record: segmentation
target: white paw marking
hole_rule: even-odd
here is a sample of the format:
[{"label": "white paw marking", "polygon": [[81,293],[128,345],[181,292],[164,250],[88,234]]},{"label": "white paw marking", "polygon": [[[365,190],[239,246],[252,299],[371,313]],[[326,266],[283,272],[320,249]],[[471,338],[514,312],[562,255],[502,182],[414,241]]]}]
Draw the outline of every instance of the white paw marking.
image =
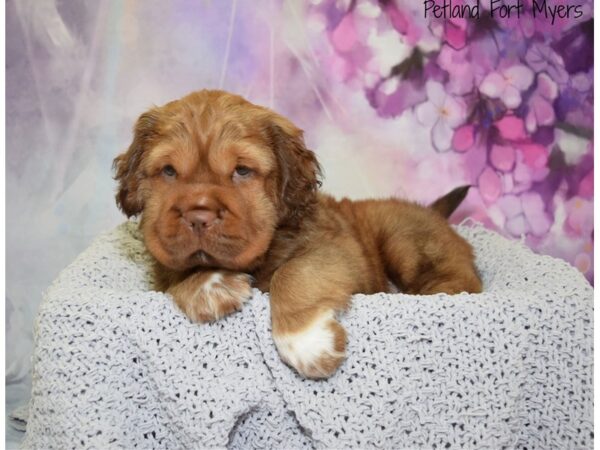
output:
[{"label": "white paw marking", "polygon": [[304,371],[306,368],[318,366],[319,361],[323,356],[340,357],[344,358],[345,354],[335,350],[335,334],[329,325],[334,318],[333,310],[318,317],[309,327],[298,333],[282,334],[273,336],[277,348],[282,359],[286,362],[300,371]]},{"label": "white paw marking", "polygon": [[217,272],[214,272],[210,277],[201,287],[203,289],[208,292],[223,281],[223,277],[221,273]]},{"label": "white paw marking", "polygon": [[218,318],[218,303],[214,297],[215,290],[219,289],[219,284],[223,281],[223,277],[219,272],[214,272],[207,281],[200,285],[196,291],[194,297],[197,298],[205,298],[206,302],[206,306],[211,315]]},{"label": "white paw marking", "polygon": [[[209,279],[198,288],[195,294],[196,297],[201,296],[205,299],[207,308],[209,312],[215,319],[219,319],[223,314],[221,306],[223,299],[234,299],[240,308],[248,298],[249,294],[239,289],[229,286],[221,273],[216,272],[211,275]],[[246,275],[235,275],[236,281],[246,282]]]}]

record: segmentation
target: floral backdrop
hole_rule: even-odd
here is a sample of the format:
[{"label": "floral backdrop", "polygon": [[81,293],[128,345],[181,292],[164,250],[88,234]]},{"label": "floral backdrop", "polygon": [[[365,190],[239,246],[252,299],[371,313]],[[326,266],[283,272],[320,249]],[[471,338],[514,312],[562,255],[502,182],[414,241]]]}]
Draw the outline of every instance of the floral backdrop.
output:
[{"label": "floral backdrop", "polygon": [[[415,0],[109,0],[98,2],[71,2],[55,0],[7,0],[6,5],[6,357],[7,411],[27,398],[33,320],[44,290],[60,271],[98,235],[125,220],[115,207],[110,165],[114,156],[128,147],[133,122],[143,110],[201,88],[224,88],[281,112],[305,130],[307,143],[317,154],[325,170],[324,190],[352,198],[400,196],[426,203],[462,184],[474,186],[453,219],[457,223],[470,216],[512,239],[522,239],[537,252],[564,258],[593,280],[593,129],[593,94],[592,1],[580,0],[581,18],[533,17],[531,0],[525,0],[521,17],[495,18],[482,0],[479,18],[442,20],[424,16],[424,2]],[[548,5],[573,4],[565,0],[547,0]],[[6,439],[19,439],[9,432]]]},{"label": "floral backdrop", "polygon": [[[456,157],[456,178],[476,187],[468,200],[468,215],[512,238],[522,238],[535,250],[566,259],[593,281],[593,32],[592,1],[580,3],[580,17],[562,18],[536,14],[531,1],[526,1],[519,17],[501,18],[482,2],[479,17],[447,19],[424,18],[424,1],[350,1],[322,0],[309,9],[309,16],[320,32],[315,33],[315,56],[331,79],[362,92],[381,122],[393,122],[408,115],[420,127],[430,132],[430,142],[435,152],[414,150],[402,162],[409,168],[441,158],[443,153],[452,152]],[[394,180],[394,186],[418,186],[437,177],[431,172],[410,170],[411,175]],[[409,134],[399,142],[411,145]]]}]

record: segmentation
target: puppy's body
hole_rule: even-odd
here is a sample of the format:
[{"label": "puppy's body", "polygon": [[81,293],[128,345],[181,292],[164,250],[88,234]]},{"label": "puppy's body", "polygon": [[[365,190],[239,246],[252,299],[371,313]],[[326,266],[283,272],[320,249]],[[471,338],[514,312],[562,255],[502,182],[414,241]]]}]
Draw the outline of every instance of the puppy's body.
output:
[{"label": "puppy's body", "polygon": [[[347,199],[339,201],[326,194],[320,194],[315,214],[304,222],[299,229],[277,229],[263,264],[253,272],[258,288],[268,293],[273,273],[288,260],[308,252],[316,252],[325,246],[333,246],[349,266],[348,273],[357,272],[356,284],[352,293],[362,293],[367,294],[387,291],[390,280],[404,292],[412,294],[428,294],[440,292],[456,293],[468,288],[476,289],[481,284],[474,274],[471,249],[446,223],[445,218],[432,209],[399,199],[354,201]],[[457,277],[456,268],[466,264],[465,273]],[[454,280],[447,279],[450,273],[454,276]],[[327,266],[330,261],[326,259],[322,262]]]},{"label": "puppy's body", "polygon": [[134,141],[127,152],[116,159],[117,177],[122,185],[116,200],[127,215],[142,214],[141,227],[148,250],[156,259],[157,288],[169,292],[183,311],[194,321],[211,321],[241,308],[250,293],[251,274],[260,290],[270,291],[273,337],[282,358],[305,376],[318,378],[331,375],[345,358],[346,333],[334,315],[348,307],[351,294],[387,291],[390,279],[404,292],[418,294],[479,292],[482,286],[474,268],[471,247],[445,222],[446,205],[436,204],[434,209],[399,200],[338,201],[317,191],[319,166],[313,153],[305,148],[301,132],[282,116],[221,91],[202,91],[142,115],[136,127]]}]

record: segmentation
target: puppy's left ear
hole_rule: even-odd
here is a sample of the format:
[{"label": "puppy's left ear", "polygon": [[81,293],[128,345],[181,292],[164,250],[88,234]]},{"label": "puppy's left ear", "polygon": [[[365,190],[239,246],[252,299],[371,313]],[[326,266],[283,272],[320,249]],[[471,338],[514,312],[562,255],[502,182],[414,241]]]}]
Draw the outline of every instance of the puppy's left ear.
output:
[{"label": "puppy's left ear", "polygon": [[314,153],[306,147],[303,137],[303,132],[286,119],[278,117],[271,121],[267,127],[267,133],[279,167],[279,196],[281,212],[280,224],[290,226],[298,226],[301,220],[312,211],[317,202],[317,191],[320,186],[321,168]]},{"label": "puppy's left ear", "polygon": [[158,110],[154,109],[141,115],[138,119],[134,128],[134,133],[133,140],[126,152],[116,157],[113,162],[114,178],[119,184],[116,196],[116,202],[119,208],[129,217],[134,216],[142,212],[143,208],[143,200],[140,195],[138,187],[140,182],[143,178],[143,174],[141,168],[141,163],[147,148],[150,140],[156,135],[156,126],[158,119]]}]

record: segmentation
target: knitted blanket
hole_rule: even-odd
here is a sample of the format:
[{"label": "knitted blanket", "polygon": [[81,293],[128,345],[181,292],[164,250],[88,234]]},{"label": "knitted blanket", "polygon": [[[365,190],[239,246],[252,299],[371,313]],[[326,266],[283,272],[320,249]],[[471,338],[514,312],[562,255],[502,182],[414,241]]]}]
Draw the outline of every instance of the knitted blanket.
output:
[{"label": "knitted blanket", "polygon": [[256,291],[243,310],[213,324],[192,325],[165,294],[150,290],[149,260],[134,222],[128,222],[101,237],[59,276],[47,292],[36,321],[32,393],[23,448],[261,448],[516,448],[593,448],[593,289],[580,273],[563,261],[536,254],[481,227],[458,227],[459,232],[473,244],[485,289],[483,294],[416,296],[398,294],[356,295],[351,310],[340,318],[348,331],[348,358],[334,377],[319,382],[303,379],[281,361],[271,339],[268,296]]}]

